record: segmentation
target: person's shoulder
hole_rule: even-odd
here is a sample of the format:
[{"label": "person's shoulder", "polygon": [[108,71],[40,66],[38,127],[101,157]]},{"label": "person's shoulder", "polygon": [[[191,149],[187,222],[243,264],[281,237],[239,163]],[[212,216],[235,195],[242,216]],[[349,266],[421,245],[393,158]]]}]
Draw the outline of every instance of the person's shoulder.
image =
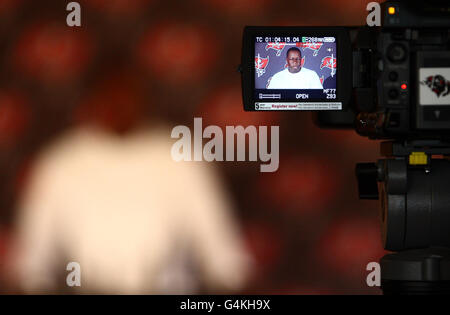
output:
[{"label": "person's shoulder", "polygon": [[287,67],[286,69],[284,69],[278,72],[273,75],[272,79],[275,78],[281,78],[285,76],[287,71]]},{"label": "person's shoulder", "polygon": [[302,70],[302,72],[303,70],[305,74],[313,75],[317,75],[317,73],[313,70],[303,67]]}]

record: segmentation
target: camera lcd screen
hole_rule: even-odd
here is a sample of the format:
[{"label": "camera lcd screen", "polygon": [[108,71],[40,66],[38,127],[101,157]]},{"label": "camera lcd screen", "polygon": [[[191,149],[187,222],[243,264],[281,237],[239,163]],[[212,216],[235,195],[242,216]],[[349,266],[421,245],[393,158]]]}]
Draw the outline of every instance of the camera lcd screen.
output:
[{"label": "camera lcd screen", "polygon": [[336,102],[337,90],[337,42],[336,37],[283,36],[279,37],[261,36],[256,36],[254,44],[255,61],[254,82],[254,94],[255,108],[259,110],[342,110],[342,103]]}]

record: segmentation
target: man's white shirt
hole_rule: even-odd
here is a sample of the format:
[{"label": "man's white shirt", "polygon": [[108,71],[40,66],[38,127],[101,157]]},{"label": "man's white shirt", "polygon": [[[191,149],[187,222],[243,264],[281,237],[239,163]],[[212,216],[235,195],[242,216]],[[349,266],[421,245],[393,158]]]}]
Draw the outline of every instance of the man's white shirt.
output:
[{"label": "man's white shirt", "polygon": [[287,68],[275,74],[271,79],[269,84],[267,88],[270,89],[323,89],[320,79],[316,72],[312,70],[302,67],[300,71],[296,73],[290,73]]}]

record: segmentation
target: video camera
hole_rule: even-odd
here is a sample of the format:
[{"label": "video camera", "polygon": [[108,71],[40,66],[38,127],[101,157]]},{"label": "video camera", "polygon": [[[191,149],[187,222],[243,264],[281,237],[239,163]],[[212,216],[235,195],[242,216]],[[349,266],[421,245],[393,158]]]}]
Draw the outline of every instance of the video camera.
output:
[{"label": "video camera", "polygon": [[313,110],[316,124],[323,128],[354,128],[360,135],[375,139],[387,139],[381,145],[381,154],[387,158],[374,163],[359,163],[356,168],[360,199],[381,199],[381,222],[384,249],[400,252],[384,256],[381,261],[383,293],[450,293],[450,53],[450,3],[438,0],[414,1],[389,0],[381,4],[381,27],[246,27],[243,36],[242,65],[242,92],[245,111],[278,110]]},{"label": "video camera", "polygon": [[[242,59],[242,90],[245,110],[328,110],[317,114],[318,126],[332,128],[355,127],[358,132],[373,139],[441,138],[450,135],[450,53],[449,42],[450,12],[447,4],[441,6],[437,0],[430,5],[419,5],[415,2],[388,1],[382,4],[382,27],[246,27],[244,31]],[[292,88],[288,77],[274,89],[270,85],[279,73],[288,70],[286,53],[293,46],[300,50],[304,69],[315,71],[321,80],[323,88]]]}]

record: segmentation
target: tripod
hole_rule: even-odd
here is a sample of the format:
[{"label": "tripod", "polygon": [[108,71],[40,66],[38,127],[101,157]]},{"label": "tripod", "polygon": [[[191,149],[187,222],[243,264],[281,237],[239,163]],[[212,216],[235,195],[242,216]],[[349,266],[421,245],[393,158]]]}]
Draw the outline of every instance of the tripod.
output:
[{"label": "tripod", "polygon": [[381,154],[388,158],[380,160],[376,163],[360,163],[355,167],[358,180],[359,195],[361,199],[379,199],[381,203],[381,215],[382,237],[384,248],[396,252],[385,256],[380,260],[382,289],[384,294],[450,294],[450,160],[445,157],[450,155],[450,143],[440,140],[415,140],[400,142],[389,141],[381,143]]}]

